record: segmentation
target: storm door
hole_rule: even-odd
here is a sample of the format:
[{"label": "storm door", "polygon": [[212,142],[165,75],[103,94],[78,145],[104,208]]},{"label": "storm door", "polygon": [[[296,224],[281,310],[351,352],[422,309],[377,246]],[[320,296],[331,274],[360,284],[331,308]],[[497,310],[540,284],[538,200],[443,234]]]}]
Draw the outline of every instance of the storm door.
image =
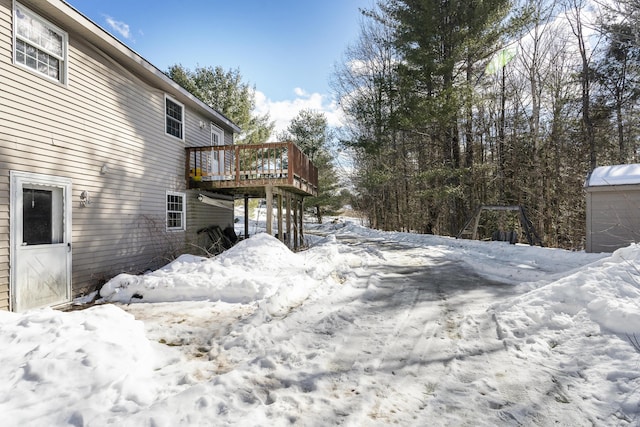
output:
[{"label": "storm door", "polygon": [[11,171],[11,298],[13,311],[23,311],[34,308],[57,305],[70,301],[71,295],[71,208],[70,203],[71,179]]},{"label": "storm door", "polygon": [[[213,174],[212,180],[219,180],[223,179],[225,172],[225,151],[211,151],[211,171],[214,175]],[[220,146],[224,145],[224,140],[223,131],[219,128],[213,124],[211,124],[211,146]]]}]

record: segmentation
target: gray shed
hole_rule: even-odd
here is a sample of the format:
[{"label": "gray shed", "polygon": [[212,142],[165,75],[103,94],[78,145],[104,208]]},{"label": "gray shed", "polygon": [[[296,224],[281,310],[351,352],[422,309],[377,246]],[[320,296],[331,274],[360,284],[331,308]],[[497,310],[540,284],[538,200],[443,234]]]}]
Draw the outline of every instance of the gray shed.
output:
[{"label": "gray shed", "polygon": [[635,242],[640,242],[640,164],[628,164],[598,167],[590,174],[585,183],[586,197],[586,252],[611,252]]}]

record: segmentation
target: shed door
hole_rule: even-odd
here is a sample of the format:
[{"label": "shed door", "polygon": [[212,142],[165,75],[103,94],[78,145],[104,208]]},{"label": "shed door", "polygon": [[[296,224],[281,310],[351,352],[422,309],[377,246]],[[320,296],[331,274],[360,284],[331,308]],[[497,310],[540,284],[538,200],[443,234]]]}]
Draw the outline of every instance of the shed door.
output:
[{"label": "shed door", "polygon": [[14,311],[22,311],[45,306],[56,305],[70,301],[71,295],[71,208],[70,204],[71,180],[64,178],[16,172],[11,173],[11,238],[12,242],[11,263],[11,292]]}]

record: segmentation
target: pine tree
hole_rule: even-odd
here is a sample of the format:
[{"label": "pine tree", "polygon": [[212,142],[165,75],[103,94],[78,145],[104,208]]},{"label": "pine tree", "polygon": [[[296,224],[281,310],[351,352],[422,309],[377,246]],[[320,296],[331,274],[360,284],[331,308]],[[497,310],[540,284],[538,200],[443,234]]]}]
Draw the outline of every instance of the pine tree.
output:
[{"label": "pine tree", "polygon": [[343,198],[339,188],[340,182],[335,172],[329,147],[329,143],[332,137],[327,120],[323,113],[307,109],[299,111],[297,116],[292,119],[287,129],[288,135],[281,135],[285,137],[289,137],[309,158],[318,169],[318,196],[306,198],[305,205],[313,207],[318,223],[322,223],[324,215],[334,215],[342,208]]},{"label": "pine tree", "polygon": [[258,115],[254,113],[255,105],[254,88],[242,81],[242,77],[238,69],[225,71],[222,67],[197,67],[193,72],[177,64],[169,67],[167,75],[195,96],[211,107],[225,115],[242,129],[242,134],[236,139],[236,143],[262,143],[268,140],[275,125],[270,120],[268,115]]}]

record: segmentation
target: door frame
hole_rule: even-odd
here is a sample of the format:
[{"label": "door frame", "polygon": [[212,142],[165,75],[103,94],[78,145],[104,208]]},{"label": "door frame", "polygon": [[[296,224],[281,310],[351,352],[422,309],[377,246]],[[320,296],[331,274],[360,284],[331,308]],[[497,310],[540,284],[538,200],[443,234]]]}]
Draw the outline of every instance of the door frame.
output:
[{"label": "door frame", "polygon": [[16,289],[18,285],[17,280],[18,245],[22,245],[17,236],[23,233],[17,228],[22,227],[22,205],[23,185],[29,185],[60,188],[62,192],[62,213],[63,217],[62,236],[62,242],[68,245],[69,249],[67,253],[65,269],[66,275],[66,300],[53,304],[53,306],[62,305],[71,301],[72,293],[72,250],[72,178],[11,170],[10,175],[10,280],[9,289],[10,293],[9,304],[9,310],[13,312],[16,308]]}]

